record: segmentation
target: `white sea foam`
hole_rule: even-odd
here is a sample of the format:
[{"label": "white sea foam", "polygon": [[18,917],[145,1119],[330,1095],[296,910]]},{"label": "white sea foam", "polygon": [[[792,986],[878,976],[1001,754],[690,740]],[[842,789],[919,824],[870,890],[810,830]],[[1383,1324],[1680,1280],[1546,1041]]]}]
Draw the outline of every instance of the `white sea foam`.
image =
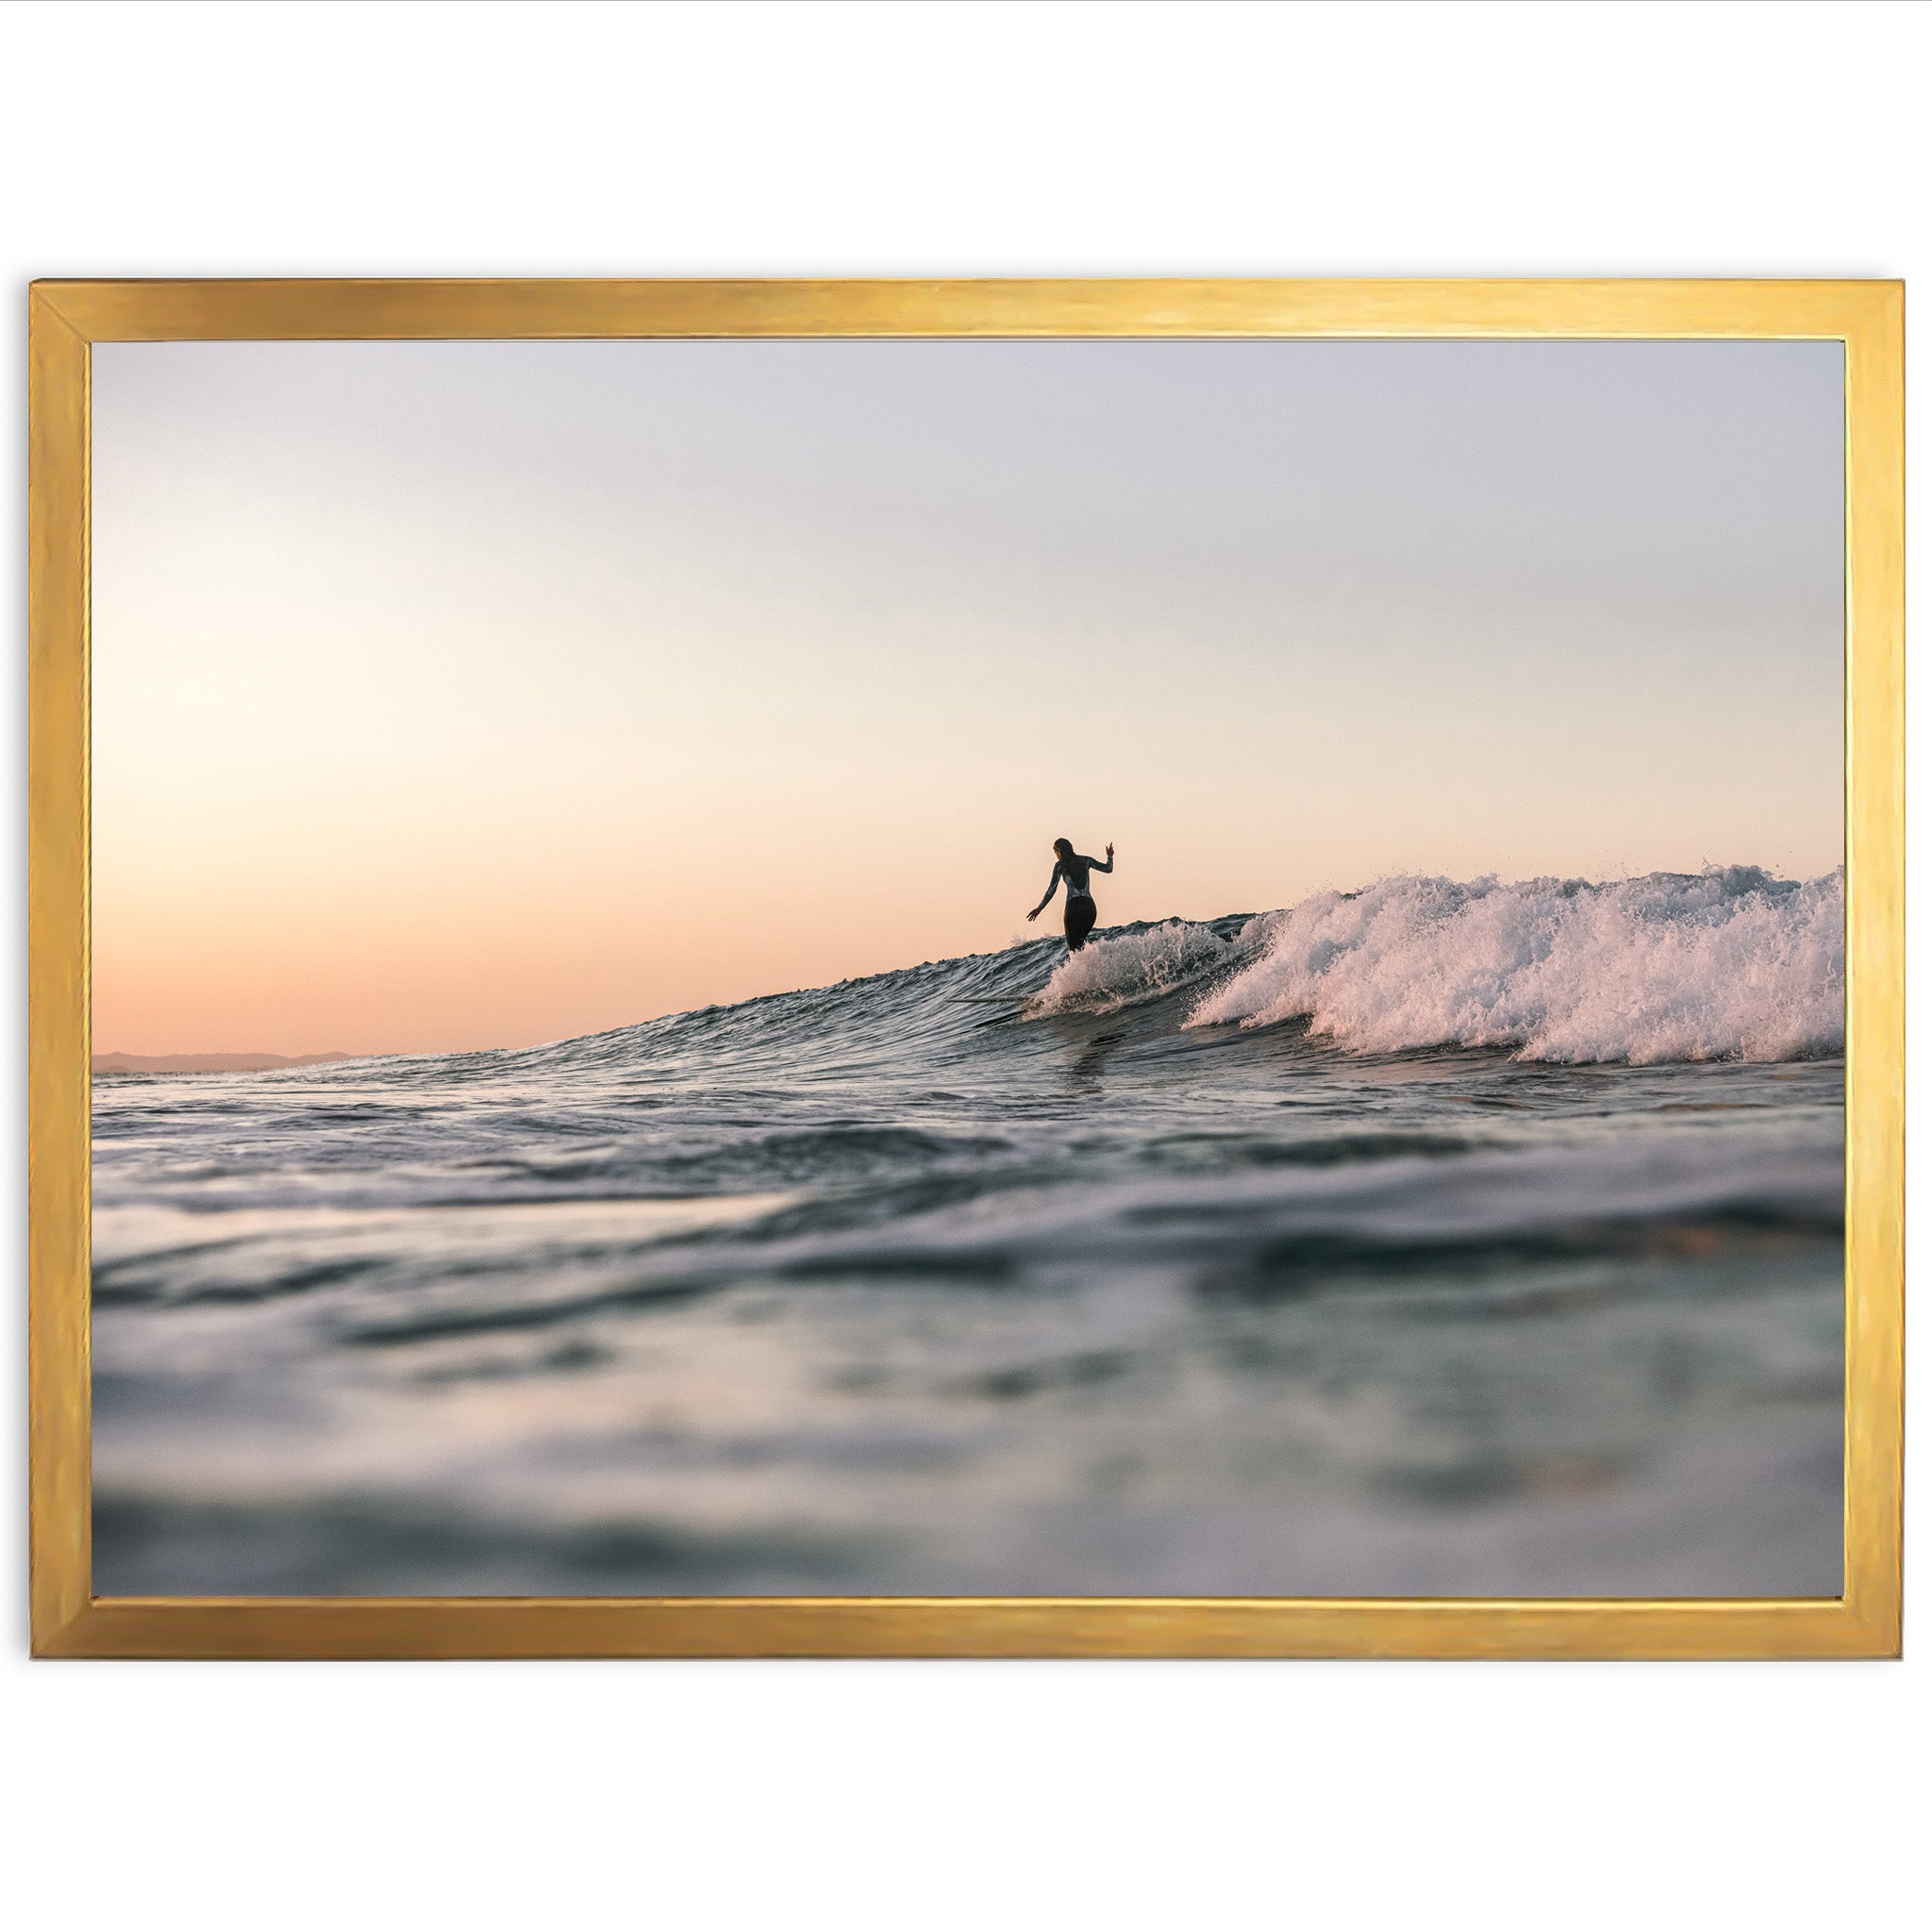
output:
[{"label": "white sea foam", "polygon": [[1356,1051],[1387,1052],[1443,1043],[1513,1046],[1525,1060],[1650,1062],[1733,1058],[1774,1060],[1840,1053],[1843,1046],[1844,905],[1842,870],[1798,885],[1743,866],[1693,875],[1657,874],[1603,885],[1548,879],[1518,883],[1394,876],[1356,894],[1324,893],[1250,923],[1237,944],[1263,948],[1258,958],[1200,1000],[1185,1024],[1265,1025],[1305,1014],[1315,1030]]},{"label": "white sea foam", "polygon": [[1093,941],[1070,954],[1028,1004],[1027,1014],[1035,1017],[1064,1010],[1107,1012],[1161,998],[1235,961],[1240,948],[1205,926],[1174,919],[1158,926]]}]

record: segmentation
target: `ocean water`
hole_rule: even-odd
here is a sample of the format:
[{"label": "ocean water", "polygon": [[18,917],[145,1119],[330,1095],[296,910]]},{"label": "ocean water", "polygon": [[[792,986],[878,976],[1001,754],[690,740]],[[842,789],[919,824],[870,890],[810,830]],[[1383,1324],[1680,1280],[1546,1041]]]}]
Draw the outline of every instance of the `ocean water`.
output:
[{"label": "ocean water", "polygon": [[1106,930],[1072,958],[1053,939],[527,1050],[375,1059],[245,1075],[100,1075],[94,1083],[95,1590],[122,1593],[1116,1594],[1837,1594],[1840,1587],[1843,905],[1841,874],[1801,884],[1738,868],[1605,884],[1392,879],[1263,915]]}]

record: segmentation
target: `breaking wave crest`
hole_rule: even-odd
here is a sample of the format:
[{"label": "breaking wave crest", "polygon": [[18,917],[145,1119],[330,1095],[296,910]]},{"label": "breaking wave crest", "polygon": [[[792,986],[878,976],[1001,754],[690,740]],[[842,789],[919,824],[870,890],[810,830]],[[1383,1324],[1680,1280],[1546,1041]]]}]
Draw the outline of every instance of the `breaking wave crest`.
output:
[{"label": "breaking wave crest", "polygon": [[1243,955],[1241,941],[1222,937],[1211,926],[1177,920],[1094,941],[1068,955],[1028,1004],[1029,1017],[1062,1011],[1108,1012],[1158,1000],[1225,967]]},{"label": "breaking wave crest", "polygon": [[1607,884],[1543,879],[1511,884],[1395,875],[1353,895],[1328,891],[1250,922],[1235,944],[1259,956],[1207,992],[1183,1024],[1265,1026],[1297,1017],[1347,1050],[1388,1053],[1434,1045],[1514,1046],[1520,1058],[1567,1062],[1805,1058],[1841,1053],[1844,1034],[1844,885],[1842,869],[1801,884],[1752,867],[1726,867],[1693,875],[1660,874]]}]

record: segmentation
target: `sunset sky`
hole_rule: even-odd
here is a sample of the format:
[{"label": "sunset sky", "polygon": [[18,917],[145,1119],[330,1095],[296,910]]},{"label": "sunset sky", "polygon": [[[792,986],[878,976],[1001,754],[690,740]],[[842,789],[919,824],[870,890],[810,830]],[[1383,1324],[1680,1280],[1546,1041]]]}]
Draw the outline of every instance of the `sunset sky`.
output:
[{"label": "sunset sky", "polygon": [[94,350],[93,959],[96,1052],[421,1051],[529,1042],[1008,943],[1045,886],[1056,834],[1120,861],[1097,886],[1102,922],[1263,909],[1389,873],[1602,875],[1746,862],[1809,876],[1840,859],[1841,361],[1836,343],[812,342],[97,344]]}]

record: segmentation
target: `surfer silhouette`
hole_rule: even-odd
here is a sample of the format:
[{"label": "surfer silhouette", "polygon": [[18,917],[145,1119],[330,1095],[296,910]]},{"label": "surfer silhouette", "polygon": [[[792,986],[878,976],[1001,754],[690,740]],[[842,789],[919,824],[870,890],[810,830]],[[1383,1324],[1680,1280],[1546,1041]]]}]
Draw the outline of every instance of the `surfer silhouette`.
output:
[{"label": "surfer silhouette", "polygon": [[1062,837],[1053,841],[1056,862],[1045,892],[1040,904],[1025,915],[1029,922],[1037,919],[1061,883],[1065,882],[1064,931],[1069,952],[1083,948],[1097,918],[1097,908],[1089,886],[1090,872],[1112,873],[1114,846],[1108,842],[1105,862],[1076,854],[1070,841]]}]

